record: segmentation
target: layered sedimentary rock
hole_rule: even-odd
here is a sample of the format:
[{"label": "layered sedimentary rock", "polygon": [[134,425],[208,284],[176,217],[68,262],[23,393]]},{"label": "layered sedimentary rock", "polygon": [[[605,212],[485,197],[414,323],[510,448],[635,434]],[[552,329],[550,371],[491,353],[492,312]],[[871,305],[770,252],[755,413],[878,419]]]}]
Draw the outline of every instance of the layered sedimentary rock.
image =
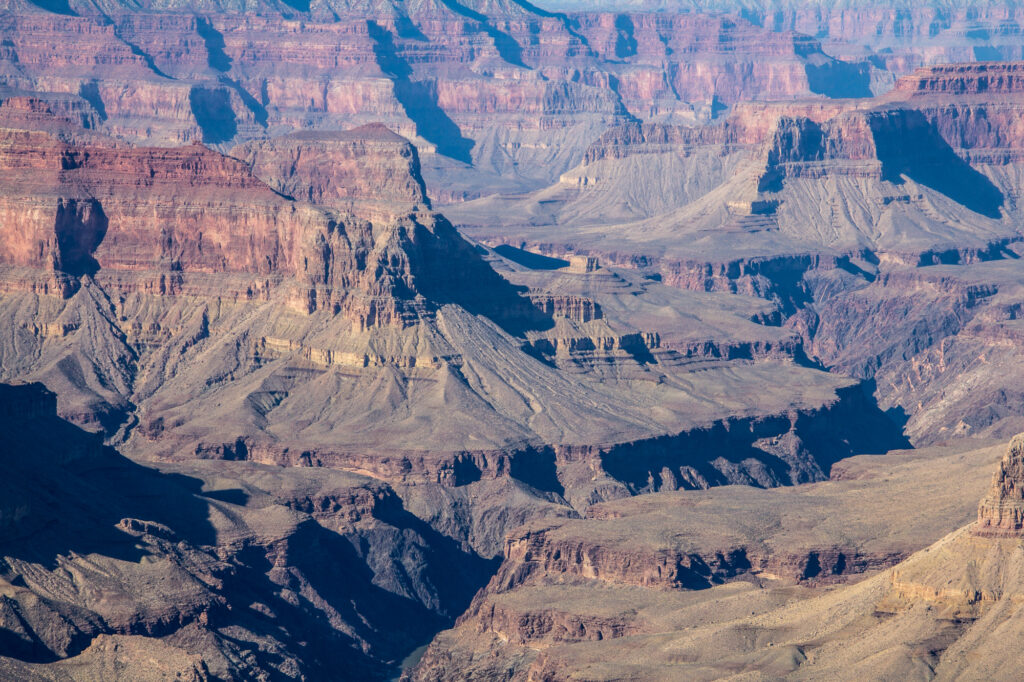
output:
[{"label": "layered sedimentary rock", "polygon": [[[716,3],[716,11],[740,16],[757,25],[777,31],[793,31],[818,37],[829,53],[845,59],[857,59],[870,54],[876,64],[884,64],[888,70],[898,76],[922,65],[1021,58],[1021,9],[1014,4],[997,2],[947,4],[930,0],[914,0],[895,6],[882,0],[875,2],[849,2],[773,0],[742,1]],[[707,11],[704,3],[674,0],[609,0],[598,4],[599,8],[609,11],[617,10],[631,14],[643,11]],[[547,6],[572,12],[592,10],[594,5],[576,0],[555,0]]]},{"label": "layered sedimentary rock", "polygon": [[998,470],[993,477],[992,485],[988,493],[979,504],[977,527],[974,532],[979,535],[997,537],[1001,536],[1014,537],[1020,536],[1024,527],[1024,495],[1021,488],[1024,480],[1024,437],[1018,435],[1011,442]]},{"label": "layered sedimentary rock", "polygon": [[399,212],[415,210],[417,205],[430,207],[420,170],[418,155],[410,142],[377,123],[341,133],[299,133],[246,144],[232,150],[231,155],[249,162],[254,174],[280,193],[299,200],[343,209],[370,202],[380,210]]},{"label": "layered sedimentary rock", "polygon": [[[984,480],[957,448],[873,474],[845,457],[967,436],[1002,437],[1021,423],[1020,364],[1019,63],[933,67],[913,73],[883,97],[890,75],[945,53],[911,37],[879,59],[832,59],[833,39],[800,36],[759,16],[592,11],[561,15],[522,2],[268,5],[256,11],[233,3],[86,6],[74,1],[39,6],[10,2],[0,32],[0,378],[44,381],[57,397],[38,391],[21,409],[76,445],[41,463],[70,469],[58,500],[41,472],[19,467],[0,519],[16,553],[3,560],[5,675],[142,674],[130,662],[144,656],[180,677],[327,676],[340,669],[375,678],[453,619],[497,569],[456,630],[440,636],[415,674],[421,677],[716,676],[741,668],[773,677],[797,672],[814,650],[829,675],[829,647],[926,597],[955,619],[983,617],[999,582],[968,576],[948,595],[922,562],[830,600],[819,588],[883,569],[967,520]],[[909,621],[924,635],[866,672],[898,675],[936,662],[930,621]],[[993,532],[1016,525],[1007,476],[981,514]],[[820,608],[854,615],[821,641],[800,618]],[[956,544],[949,565],[976,550],[994,574],[1013,539],[989,545]],[[494,193],[505,194],[452,209],[452,223],[431,205]],[[102,439],[155,468],[143,468],[103,448]],[[837,480],[798,491],[761,490],[832,478]],[[792,634],[773,652],[775,618]],[[101,437],[58,424],[53,409]]]},{"label": "layered sedimentary rock", "polygon": [[[392,489],[372,479],[336,471],[286,470],[243,463],[215,468],[185,464],[160,470],[136,464],[103,445],[101,438],[57,418],[55,396],[37,384],[0,386],[0,429],[3,439],[3,501],[0,505],[0,535],[2,539],[0,619],[5,636],[0,658],[0,675],[22,679],[67,679],[83,675],[122,679],[218,679],[244,677],[326,677],[340,666],[360,678],[379,677],[441,623],[457,614],[488,572],[485,563],[438,542],[435,534],[407,513]],[[449,581],[453,569],[463,577]]]},{"label": "layered sedimentary rock", "polygon": [[[1018,256],[1019,129],[1018,63],[983,63],[924,68],[900,81],[892,92],[880,98],[823,102],[739,104],[721,125],[692,128],[637,123],[609,131],[593,144],[579,167],[563,175],[559,184],[530,195],[482,199],[447,211],[466,232],[491,244],[516,244],[559,258],[575,252],[600,256],[603,262],[636,268],[685,289],[741,292],[779,301],[790,328],[800,332],[810,355],[836,370],[875,380],[882,405],[909,414],[908,433],[922,442],[934,442],[958,433],[1008,435],[1020,429],[1013,403],[1015,392],[1001,377],[1016,373],[1013,293],[1020,282],[1012,262]],[[998,358],[993,371],[975,362],[980,352]],[[954,386],[970,375],[975,389],[965,393]],[[904,330],[898,334],[873,334],[880,324]],[[930,305],[914,299],[928,291]]]},{"label": "layered sedimentary rock", "polygon": [[[332,143],[295,136],[239,150],[240,161],[198,145],[173,148],[135,146],[81,130],[6,131],[1,159],[9,218],[3,252],[5,315],[15,333],[2,350],[8,376],[46,380],[61,395],[61,413],[114,437],[140,456],[180,459],[207,458],[341,467],[404,483],[426,482],[457,486],[510,475],[573,501],[591,501],[652,489],[705,486],[740,481],[771,485],[818,479],[842,456],[904,442],[850,382],[792,363],[802,352],[794,334],[753,322],[772,318],[773,308],[738,298],[706,296],[714,314],[666,315],[665,307],[703,305],[660,284],[601,267],[568,268],[552,281],[542,266],[527,265],[505,278],[440,215],[428,212],[415,149],[377,126],[337,135]],[[878,424],[876,439],[819,437],[848,417],[856,424]],[[777,387],[770,402],[747,389],[767,381]],[[460,405],[445,421],[428,418],[440,405]],[[724,451],[741,442],[743,457],[729,459]],[[766,439],[786,437],[786,446],[760,445]],[[723,403],[724,386],[741,398]],[[577,370],[604,366],[589,377]],[[781,456],[784,468],[764,466]]]},{"label": "layered sedimentary rock", "polygon": [[[452,619],[489,575],[506,529],[538,519],[573,517],[592,502],[644,492],[744,482],[770,486],[824,478],[836,459],[904,442],[854,383],[792,362],[800,347],[792,333],[755,323],[778,317],[769,302],[720,294],[691,295],[612,267],[524,265],[465,242],[442,216],[423,210],[413,149],[376,130],[350,134],[341,150],[390,181],[357,185],[338,201],[361,216],[283,196],[252,174],[258,162],[227,157],[198,144],[179,148],[135,147],[63,123],[49,132],[6,129],[2,147],[8,227],[3,256],[4,376],[42,379],[57,393],[18,403],[44,421],[15,452],[60,440],[54,454],[75,458],[65,498],[85,500],[74,511],[45,503],[46,474],[32,469],[11,478],[5,524],[19,553],[6,560],[11,612],[5,627],[17,641],[2,665],[11,676],[58,675],[69,665],[101,671],[145,652],[175,674],[226,677],[264,674],[321,677],[340,666],[372,678]],[[166,460],[155,473],[104,449],[100,435],[55,425],[54,408],[142,458]],[[541,346],[600,337],[618,339],[589,358],[577,341],[561,369]],[[92,564],[112,576],[102,584],[120,596],[115,607],[91,599]],[[298,166],[293,182],[331,188],[320,167]],[[144,546],[160,571],[136,563],[124,544]],[[289,636],[266,632],[265,619],[286,624]],[[675,303],[709,310],[680,316],[669,311]],[[75,514],[90,531],[53,523]],[[457,566],[455,574],[436,575],[434,560]],[[589,378],[576,370],[589,365],[607,369]],[[775,386],[770,403],[753,387]],[[354,578],[335,589],[336,569]],[[169,591],[146,589],[162,575]],[[44,538],[53,557],[35,555]],[[371,186],[390,194],[360,194]],[[120,489],[140,490],[141,502]]]},{"label": "layered sedimentary rock", "polygon": [[[911,565],[910,554],[971,519],[974,499],[984,487],[987,471],[1003,446],[974,451],[951,449],[848,460],[833,481],[790,489],[716,491],[656,494],[601,504],[590,509],[584,518],[530,525],[508,536],[502,567],[453,630],[439,634],[410,677],[416,679],[563,678],[581,674],[642,679],[715,678],[738,664],[767,676],[807,676],[836,674],[835,643],[862,638],[864,650],[880,644],[871,627],[881,627],[885,617],[864,616],[881,603],[893,574],[887,567]],[[901,657],[880,657],[871,665],[873,676],[893,674],[918,655],[913,649]],[[934,622],[905,635],[908,639],[942,637],[943,626]],[[964,484],[959,489],[946,485],[951,474]],[[817,511],[824,507],[831,511],[825,518]],[[854,613],[838,610],[837,601]]]},{"label": "layered sedimentary rock", "polygon": [[[124,138],[162,145],[196,140],[224,145],[294,130],[336,130],[379,121],[416,140],[422,150],[432,150],[429,179],[449,199],[499,190],[498,177],[524,188],[549,181],[578,161],[587,144],[607,127],[635,119],[706,120],[739,100],[869,94],[874,68],[869,62],[845,63],[826,55],[813,38],[759,27],[742,18],[680,13],[625,15],[597,11],[570,16],[519,3],[499,1],[477,9],[457,3],[417,2],[397,6],[353,3],[278,4],[247,13],[230,4],[138,6],[61,4],[48,13],[27,2],[12,2],[5,20],[3,62],[7,88],[74,95],[91,110],[96,126]],[[851,82],[850,93],[833,89],[832,82]],[[475,175],[464,173],[466,161],[476,165]]]},{"label": "layered sedimentary rock", "polygon": [[[833,563],[836,549],[807,553],[804,563],[782,569],[786,550],[806,542],[808,531],[856,543],[861,536],[877,551],[879,540],[925,544],[972,517],[971,497],[983,488],[995,456],[1007,452],[995,477],[997,490],[1006,489],[1008,463],[1019,459],[1019,435],[1008,448],[1003,444],[969,454],[933,453],[913,462],[852,461],[835,481],[802,489],[766,492],[792,497],[779,505],[785,516],[763,520],[772,530],[757,530],[753,525],[776,508],[770,500],[750,501],[753,514],[734,496],[721,508],[704,493],[687,494],[688,502],[651,497],[601,505],[586,517],[511,536],[506,563],[454,629],[438,636],[410,677],[414,679],[562,679],[577,676],[654,680],[680,678],[716,679],[742,668],[747,674],[792,679],[858,679],[864,677],[1011,678],[1021,655],[1009,642],[1019,634],[1022,548],[1019,533],[994,532],[985,524],[992,494],[982,500],[982,520],[958,529],[908,557],[905,552],[888,556],[895,566],[857,575],[863,566]],[[705,514],[722,514],[731,533],[767,539],[776,562],[764,566],[748,544],[742,554],[734,538],[694,543],[718,551],[680,556],[677,549],[717,524],[699,519]],[[832,495],[830,522],[844,527],[842,534],[799,520],[800,495]],[[934,504],[943,507],[941,529],[927,510]],[[865,515],[867,496],[879,495],[880,504]],[[958,492],[941,469],[967,485]],[[685,575],[700,582],[679,581]]]}]

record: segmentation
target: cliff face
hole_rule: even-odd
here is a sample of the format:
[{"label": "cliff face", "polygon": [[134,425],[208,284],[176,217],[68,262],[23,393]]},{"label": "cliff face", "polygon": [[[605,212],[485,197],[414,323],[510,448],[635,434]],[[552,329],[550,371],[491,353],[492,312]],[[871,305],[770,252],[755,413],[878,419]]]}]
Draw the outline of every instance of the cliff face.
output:
[{"label": "cliff face", "polygon": [[980,536],[1001,537],[1018,537],[1024,529],[1024,465],[1024,436],[1018,435],[1011,442],[996,474],[994,474],[991,488],[986,496],[981,500],[978,510],[978,524],[974,532]]},{"label": "cliff face", "polygon": [[[382,135],[376,130],[350,134],[338,155],[367,165],[361,167],[362,186],[347,182],[345,170],[336,157],[320,165],[288,164],[287,154],[302,155],[301,148],[255,156],[252,163],[282,190],[303,189],[325,204],[353,207],[353,202],[385,204],[387,211],[362,209],[373,221],[291,200],[259,181],[247,164],[197,145],[173,148],[136,147],[97,137],[71,144],[45,132],[5,131],[0,160],[4,186],[4,236],[0,262],[12,268],[12,287],[19,273],[53,274],[30,288],[52,286],[66,297],[76,291],[81,275],[98,276],[120,294],[199,292],[217,280],[227,285],[215,293],[239,301],[268,301],[271,291],[286,281],[292,305],[303,310],[342,309],[366,325],[397,323],[408,314],[419,284],[443,297],[487,268],[443,219],[409,213],[426,202],[414,151],[406,144],[393,141],[375,158],[371,149]],[[459,266],[447,269],[442,262],[450,249]],[[287,179],[274,169],[287,164],[290,170]],[[404,200],[407,211],[394,202]],[[378,158],[381,166],[369,170]]]},{"label": "cliff face", "polygon": [[[637,268],[685,290],[739,292],[779,301],[789,328],[800,333],[810,354],[829,367],[875,381],[882,405],[906,413],[908,434],[924,443],[963,433],[1005,436],[1019,430],[1019,415],[1012,405],[1017,392],[997,377],[1017,374],[1011,294],[1020,284],[1012,263],[1017,258],[1020,152],[1018,64],[996,62],[922,68],[901,80],[890,94],[873,98],[811,102],[741,103],[720,124],[694,127],[646,123],[627,124],[606,132],[590,146],[581,165],[562,176],[560,182],[533,194],[482,199],[446,210],[467,234],[491,244],[516,244],[557,257],[584,252],[611,264]],[[976,361],[978,352],[997,359],[998,372]],[[976,390],[949,392],[969,375]],[[930,265],[960,269],[929,272]],[[873,334],[881,326],[891,334]]]},{"label": "cliff face", "polygon": [[254,174],[282,194],[300,200],[341,209],[350,208],[357,202],[371,202],[381,210],[399,211],[413,209],[418,205],[430,207],[423,181],[416,149],[405,139],[378,124],[334,134],[300,133],[242,145],[232,150],[231,155],[244,160],[251,166]]},{"label": "cliff face", "polygon": [[[236,466],[238,481],[209,483],[230,522],[211,530],[202,523],[212,512],[186,495],[161,493],[169,504],[197,508],[186,529],[172,515],[117,495],[116,519],[80,517],[99,528],[116,527],[194,577],[166,574],[180,589],[146,601],[134,596],[152,574],[125,569],[109,588],[124,596],[115,610],[85,597],[35,608],[35,598],[65,578],[18,578],[38,571],[28,553],[9,563],[18,596],[7,621],[20,642],[6,668],[19,676],[36,664],[108,666],[110,657],[157,644],[124,638],[143,636],[164,641],[152,654],[185,674],[231,676],[286,674],[342,666],[374,674],[449,621],[490,573],[505,530],[536,517],[571,517],[595,502],[642,493],[738,483],[773,486],[824,478],[838,458],[904,442],[853,382],[793,362],[801,350],[795,334],[756,321],[778,321],[774,305],[738,296],[692,294],[585,257],[553,268],[541,257],[509,253],[528,265],[466,242],[445,218],[427,210],[415,149],[377,127],[311,141],[300,135],[243,147],[237,159],[204,146],[144,147],[106,137],[41,97],[10,108],[11,126],[25,110],[51,123],[32,130],[3,127],[0,143],[5,233],[0,258],[0,317],[9,333],[0,344],[3,376],[42,380],[56,392],[58,412],[140,458],[203,481]],[[3,515],[14,532],[48,525],[36,472]],[[76,555],[103,557],[123,537],[105,532],[86,547],[63,535],[52,540],[56,565],[74,565]],[[341,565],[361,578],[333,591],[323,566]],[[257,616],[236,616],[232,593],[284,595],[252,599]],[[262,617],[275,618],[305,639],[262,634]],[[217,628],[239,628],[260,645],[228,643]],[[339,469],[376,478],[380,486],[335,481]],[[457,580],[434,574],[434,559],[459,565]],[[100,439],[64,426],[109,459]],[[292,465],[280,477],[261,465]],[[345,611],[357,591],[371,598]],[[275,657],[247,657],[258,645]],[[389,625],[391,617],[410,619],[410,627]],[[327,625],[302,631],[305,618]]]},{"label": "cliff face", "polygon": [[[512,679],[558,678],[577,673],[629,675],[644,679],[667,679],[728,670],[740,656],[748,667],[774,676],[830,668],[834,654],[830,643],[848,636],[861,643],[882,620],[864,616],[876,607],[890,609],[883,596],[898,570],[913,567],[917,550],[971,519],[974,496],[984,489],[988,470],[1002,448],[970,452],[943,449],[851,460],[829,482],[786,489],[659,493],[593,505],[583,518],[531,523],[507,537],[502,566],[453,629],[439,634],[409,677],[413,679],[490,679],[499,674]],[[946,629],[929,617],[917,622],[923,629],[908,637],[929,637]],[[878,662],[878,671],[898,669],[900,659]],[[671,642],[674,654],[658,655],[665,642]],[[954,469],[962,486],[946,485]],[[857,635],[843,635],[843,626],[857,627]],[[940,514],[917,514],[921,504]],[[852,612],[837,616],[837,601]],[[792,645],[802,652],[793,659],[787,653]],[[826,633],[827,643],[806,635]],[[773,655],[772,648],[782,648],[781,661]],[[806,631],[798,624],[810,618]]]},{"label": "cliff face", "polygon": [[256,14],[231,7],[198,6],[185,13],[166,6],[138,12],[112,3],[98,16],[96,7],[72,3],[62,15],[19,4],[4,18],[2,59],[9,89],[63,93],[87,103],[98,127],[113,135],[150,144],[176,144],[193,141],[227,145],[290,130],[336,130],[379,121],[439,155],[432,181],[445,190],[462,162],[472,162],[479,170],[534,184],[550,180],[577,162],[589,141],[609,126],[637,119],[676,118],[705,121],[725,106],[746,99],[786,99],[815,94],[850,95],[829,90],[831,71],[851,71],[842,78],[866,95],[870,64],[836,62],[810,38],[763,29],[741,18],[688,14],[623,14],[592,12],[569,16],[511,2],[491,3],[480,12],[457,3],[422,2],[398,5],[268,6]]},{"label": "cliff face", "polygon": [[[0,413],[33,424],[16,447],[46,456],[14,463],[0,507],[2,601],[0,677],[60,676],[79,667],[102,673],[144,656],[184,678],[377,676],[465,610],[457,629],[438,637],[416,675],[423,679],[633,675],[637,659],[667,679],[748,669],[776,678],[794,672],[818,645],[797,615],[781,655],[759,627],[792,599],[818,598],[818,587],[887,568],[969,518],[983,486],[965,449],[877,459],[890,469],[863,472],[850,456],[971,436],[1001,437],[1022,425],[1021,364],[1020,63],[922,67],[881,97],[891,77],[946,54],[911,16],[906,32],[877,8],[829,17],[878,23],[877,54],[858,48],[830,57],[841,40],[862,40],[865,27],[815,27],[813,39],[788,29],[810,19],[757,13],[550,11],[522,2],[275,2],[63,3],[0,3],[0,378],[43,382]],[[869,621],[923,595],[958,617],[979,617],[992,599],[970,597],[971,579],[948,595],[911,568],[847,610]],[[1016,465],[1010,459],[979,512],[978,543],[1018,531]],[[447,199],[483,197],[438,214],[431,208],[435,188]],[[930,660],[938,646],[914,640],[904,661]],[[669,661],[643,646],[662,636],[679,645]],[[967,20],[953,11],[936,35],[959,31]],[[36,466],[68,470],[55,489]],[[586,657],[609,646],[610,669]],[[149,468],[122,459],[102,444],[113,444]]]}]

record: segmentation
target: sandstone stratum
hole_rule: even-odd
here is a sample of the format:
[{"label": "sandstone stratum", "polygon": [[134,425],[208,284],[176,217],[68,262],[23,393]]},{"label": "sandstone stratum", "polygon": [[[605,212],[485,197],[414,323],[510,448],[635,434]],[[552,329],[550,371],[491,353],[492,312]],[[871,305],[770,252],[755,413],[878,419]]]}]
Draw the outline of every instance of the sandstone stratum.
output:
[{"label": "sandstone stratum", "polygon": [[0,680],[411,680],[1016,679],[1024,527],[1024,184],[1024,16],[1011,1],[971,2],[613,0],[260,0],[0,0],[0,580]]}]

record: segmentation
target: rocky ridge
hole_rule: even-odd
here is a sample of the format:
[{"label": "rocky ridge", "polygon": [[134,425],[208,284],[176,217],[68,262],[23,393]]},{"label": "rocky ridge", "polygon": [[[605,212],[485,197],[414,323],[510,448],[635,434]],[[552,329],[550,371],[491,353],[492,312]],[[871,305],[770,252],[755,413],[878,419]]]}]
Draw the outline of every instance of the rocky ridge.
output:
[{"label": "rocky ridge", "polygon": [[979,504],[976,534],[984,536],[1004,536],[1013,537],[1019,535],[1024,527],[1024,518],[1021,511],[1024,497],[1021,492],[1021,485],[1024,480],[1024,474],[1021,470],[1021,461],[1024,456],[1024,438],[1019,436],[1010,442],[1006,455],[1000,463],[998,472],[994,475],[991,488]]},{"label": "rocky ridge", "polygon": [[[769,491],[721,490],[691,493],[661,493],[594,506],[584,518],[532,525],[508,536],[502,567],[453,630],[438,635],[410,679],[563,679],[576,675],[669,679],[682,676],[712,679],[739,665],[759,675],[822,679],[852,663],[841,650],[855,640],[865,661],[856,669],[875,676],[898,674],[924,664],[937,665],[951,633],[945,619],[968,616],[965,610],[904,618],[901,645],[871,660],[865,651],[886,647],[887,615],[915,608],[909,603],[953,593],[911,589],[921,554],[914,550],[949,532],[962,537],[956,527],[972,519],[973,502],[985,486],[986,471],[1004,448],[998,446],[975,450],[941,449],[848,460],[829,482]],[[954,489],[946,484],[953,470],[964,486]],[[911,643],[931,641],[928,654]]]},{"label": "rocky ridge", "polygon": [[158,469],[134,463],[102,444],[102,439],[56,417],[56,397],[38,384],[0,385],[0,425],[4,440],[4,501],[0,509],[0,617],[4,634],[0,674],[23,679],[80,679],[82,675],[114,675],[119,679],[193,679],[321,677],[341,665],[358,677],[378,677],[441,623],[455,615],[473,591],[457,584],[471,585],[489,572],[488,566],[454,548],[444,550],[432,532],[405,511],[394,492],[378,481],[334,470],[288,470],[241,463],[211,467],[189,463]]},{"label": "rocky ridge", "polygon": [[[561,183],[533,194],[486,199],[444,209],[465,232],[491,245],[510,244],[558,257],[586,253],[612,264],[634,268],[683,289],[740,292],[777,301],[787,319],[784,325],[800,333],[809,355],[828,367],[874,381],[883,407],[906,412],[913,438],[941,438],[957,429],[1006,436],[1020,429],[1008,399],[988,400],[1006,389],[1001,379],[977,377],[993,388],[976,402],[965,393],[950,405],[937,395],[918,401],[921,371],[932,373],[937,357],[958,357],[941,365],[942,385],[981,369],[970,362],[982,346],[1001,356],[1014,353],[1004,339],[1014,337],[1012,293],[1017,288],[1014,261],[1019,255],[1017,153],[1021,138],[1016,126],[1019,95],[1015,84],[1019,63],[989,63],[923,69],[880,98],[824,103],[739,104],[722,125],[698,128],[630,125],[608,132],[591,146],[582,165],[563,176]],[[898,322],[916,307],[903,334],[851,343],[852,335]],[[911,292],[928,293],[937,307],[917,307]],[[665,182],[645,190],[641,185],[653,172]],[[1014,372],[1015,363],[1008,359],[1003,371]]]}]

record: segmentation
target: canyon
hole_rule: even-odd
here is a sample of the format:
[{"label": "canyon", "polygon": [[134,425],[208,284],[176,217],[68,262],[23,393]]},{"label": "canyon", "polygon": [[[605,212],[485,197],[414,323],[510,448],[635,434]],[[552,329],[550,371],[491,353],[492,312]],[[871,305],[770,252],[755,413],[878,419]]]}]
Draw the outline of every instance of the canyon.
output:
[{"label": "canyon", "polygon": [[573,2],[414,0],[213,1],[0,0],[0,461],[0,677],[15,679],[330,679],[477,680],[1008,677],[1020,655],[1006,648],[1017,627],[1024,416],[1024,237],[1019,199],[1024,183],[1024,35],[1013,3],[945,4],[733,2],[712,10],[684,0]]}]

